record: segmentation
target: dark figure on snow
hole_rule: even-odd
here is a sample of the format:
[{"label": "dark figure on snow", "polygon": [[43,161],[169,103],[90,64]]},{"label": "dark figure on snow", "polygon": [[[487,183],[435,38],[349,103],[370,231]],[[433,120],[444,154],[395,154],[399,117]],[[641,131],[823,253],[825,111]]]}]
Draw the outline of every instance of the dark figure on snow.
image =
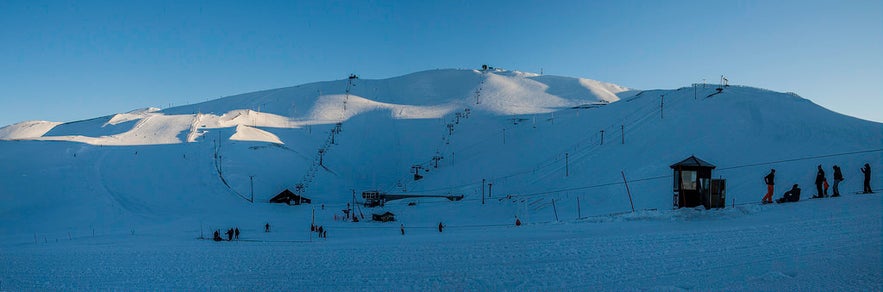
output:
[{"label": "dark figure on snow", "polygon": [[233,237],[233,229],[228,229],[228,231],[226,232],[228,239],[228,241],[232,241]]},{"label": "dark figure on snow", "polygon": [[401,235],[405,235],[405,231],[402,223],[400,226]]},{"label": "dark figure on snow", "polygon": [[871,169],[868,163],[867,162],[861,170],[864,175],[864,188],[863,192],[864,194],[868,194],[873,193],[873,192],[870,186],[871,173]]},{"label": "dark figure on snow", "polygon": [[767,192],[763,198],[762,199],[762,203],[773,203],[772,198],[774,191],[774,185],[775,169],[771,169],[769,174],[763,178],[767,186]]},{"label": "dark figure on snow", "polygon": [[234,236],[236,240],[239,240],[240,231],[237,226],[234,230]]},{"label": "dark figure on snow", "polygon": [[825,174],[823,170],[821,165],[818,165],[818,170],[815,182],[817,190],[817,195],[812,198],[824,198],[823,185],[826,179]]},{"label": "dark figure on snow", "polygon": [[220,232],[221,231],[217,230],[215,232],[214,230],[213,239],[215,241],[220,241],[223,239],[220,236]]},{"label": "dark figure on snow", "polygon": [[840,167],[834,164],[833,168],[834,172],[833,177],[834,181],[833,186],[833,192],[832,197],[838,197],[840,196],[839,187],[839,183],[844,180]]},{"label": "dark figure on snow", "polygon": [[522,222],[521,224],[520,218],[519,220],[516,216],[515,226],[521,226]]},{"label": "dark figure on snow", "polygon": [[270,227],[269,223],[266,223],[265,226],[265,232],[270,232]]},{"label": "dark figure on snow", "polygon": [[317,230],[318,230],[318,234],[321,239],[323,236],[324,228],[321,226],[319,226]]},{"label": "dark figure on snow", "polygon": [[801,190],[798,186],[798,184],[794,184],[791,190],[785,192],[782,198],[778,199],[777,202],[778,203],[794,202],[798,202],[800,198],[800,194]]},{"label": "dark figure on snow", "polygon": [[438,226],[438,231],[441,233],[443,230],[444,226],[442,222],[440,222]]},{"label": "dark figure on snow", "polygon": [[322,237],[327,239],[327,230],[324,230],[322,234]]}]

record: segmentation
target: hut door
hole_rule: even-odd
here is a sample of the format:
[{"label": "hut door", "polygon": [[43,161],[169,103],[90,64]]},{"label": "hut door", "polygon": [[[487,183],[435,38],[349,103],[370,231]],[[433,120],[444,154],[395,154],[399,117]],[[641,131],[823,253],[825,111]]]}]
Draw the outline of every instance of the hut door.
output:
[{"label": "hut door", "polygon": [[702,203],[706,209],[710,209],[712,207],[711,192],[709,191],[710,183],[710,179],[706,178],[699,178],[699,192]]},{"label": "hut door", "polygon": [[675,171],[674,173],[673,190],[673,209],[676,209],[680,207],[680,201],[679,203],[680,198],[679,193],[680,195],[680,171]]}]

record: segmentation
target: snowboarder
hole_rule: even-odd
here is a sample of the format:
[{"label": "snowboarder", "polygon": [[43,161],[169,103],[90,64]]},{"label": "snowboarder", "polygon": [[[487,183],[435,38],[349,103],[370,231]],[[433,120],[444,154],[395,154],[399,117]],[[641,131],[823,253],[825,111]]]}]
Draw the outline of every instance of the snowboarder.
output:
[{"label": "snowboarder", "polygon": [[235,226],[234,232],[234,236],[236,240],[239,240],[240,231],[237,226],[236,228]]},{"label": "snowboarder", "polygon": [[823,170],[821,165],[818,165],[818,169],[817,174],[815,181],[816,186],[817,190],[817,195],[812,198],[824,198],[823,185],[824,181],[826,180],[824,171]]},{"label": "snowboarder", "polygon": [[840,167],[836,165],[833,166],[834,172],[833,177],[834,181],[833,188],[833,192],[832,197],[838,197],[840,196],[839,187],[839,183],[844,180]]},{"label": "snowboarder", "polygon": [[766,204],[767,203],[773,203],[772,198],[774,191],[774,185],[775,169],[771,169],[769,174],[763,178],[767,186],[767,192],[763,198],[762,199],[762,203]]},{"label": "snowboarder", "polygon": [[868,194],[873,193],[873,192],[870,186],[871,171],[870,167],[868,163],[867,162],[861,170],[864,175],[864,188],[863,192],[864,194]]},{"label": "snowboarder", "polygon": [[777,203],[794,202],[798,202],[800,198],[800,191],[801,191],[797,184],[794,184],[791,190],[787,191],[783,194],[783,197],[777,200]]},{"label": "snowboarder", "polygon": [[269,223],[266,223],[265,226],[265,232],[270,232],[270,227]]},{"label": "snowboarder", "polygon": [[442,222],[441,221],[438,225],[438,231],[441,233],[443,230],[444,226]]},{"label": "snowboarder", "polygon": [[401,235],[405,235],[405,231],[402,223],[400,226]]}]

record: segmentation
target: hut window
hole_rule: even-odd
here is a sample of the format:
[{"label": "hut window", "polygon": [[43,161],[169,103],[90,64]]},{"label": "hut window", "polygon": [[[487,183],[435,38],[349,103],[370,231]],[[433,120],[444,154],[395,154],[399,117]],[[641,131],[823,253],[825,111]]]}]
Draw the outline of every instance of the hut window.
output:
[{"label": "hut window", "polygon": [[695,171],[681,171],[681,188],[684,190],[696,190],[697,188],[697,172]]}]

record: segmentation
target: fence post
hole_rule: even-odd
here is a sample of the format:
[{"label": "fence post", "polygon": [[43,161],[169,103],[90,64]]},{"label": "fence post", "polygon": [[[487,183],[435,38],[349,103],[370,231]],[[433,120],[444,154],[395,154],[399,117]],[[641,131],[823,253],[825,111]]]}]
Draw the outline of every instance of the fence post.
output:
[{"label": "fence post", "polygon": [[559,222],[559,220],[556,206],[554,197],[552,200],[553,210],[555,215],[556,221],[557,222]]},{"label": "fence post", "polygon": [[577,204],[578,212],[578,216],[577,220],[578,219],[582,218],[581,213],[580,200],[578,196],[577,198]]},{"label": "fence post", "polygon": [[627,190],[627,192],[631,206],[632,212],[635,212],[633,203],[628,184],[626,178],[624,174],[624,171],[621,171],[622,176]]}]

